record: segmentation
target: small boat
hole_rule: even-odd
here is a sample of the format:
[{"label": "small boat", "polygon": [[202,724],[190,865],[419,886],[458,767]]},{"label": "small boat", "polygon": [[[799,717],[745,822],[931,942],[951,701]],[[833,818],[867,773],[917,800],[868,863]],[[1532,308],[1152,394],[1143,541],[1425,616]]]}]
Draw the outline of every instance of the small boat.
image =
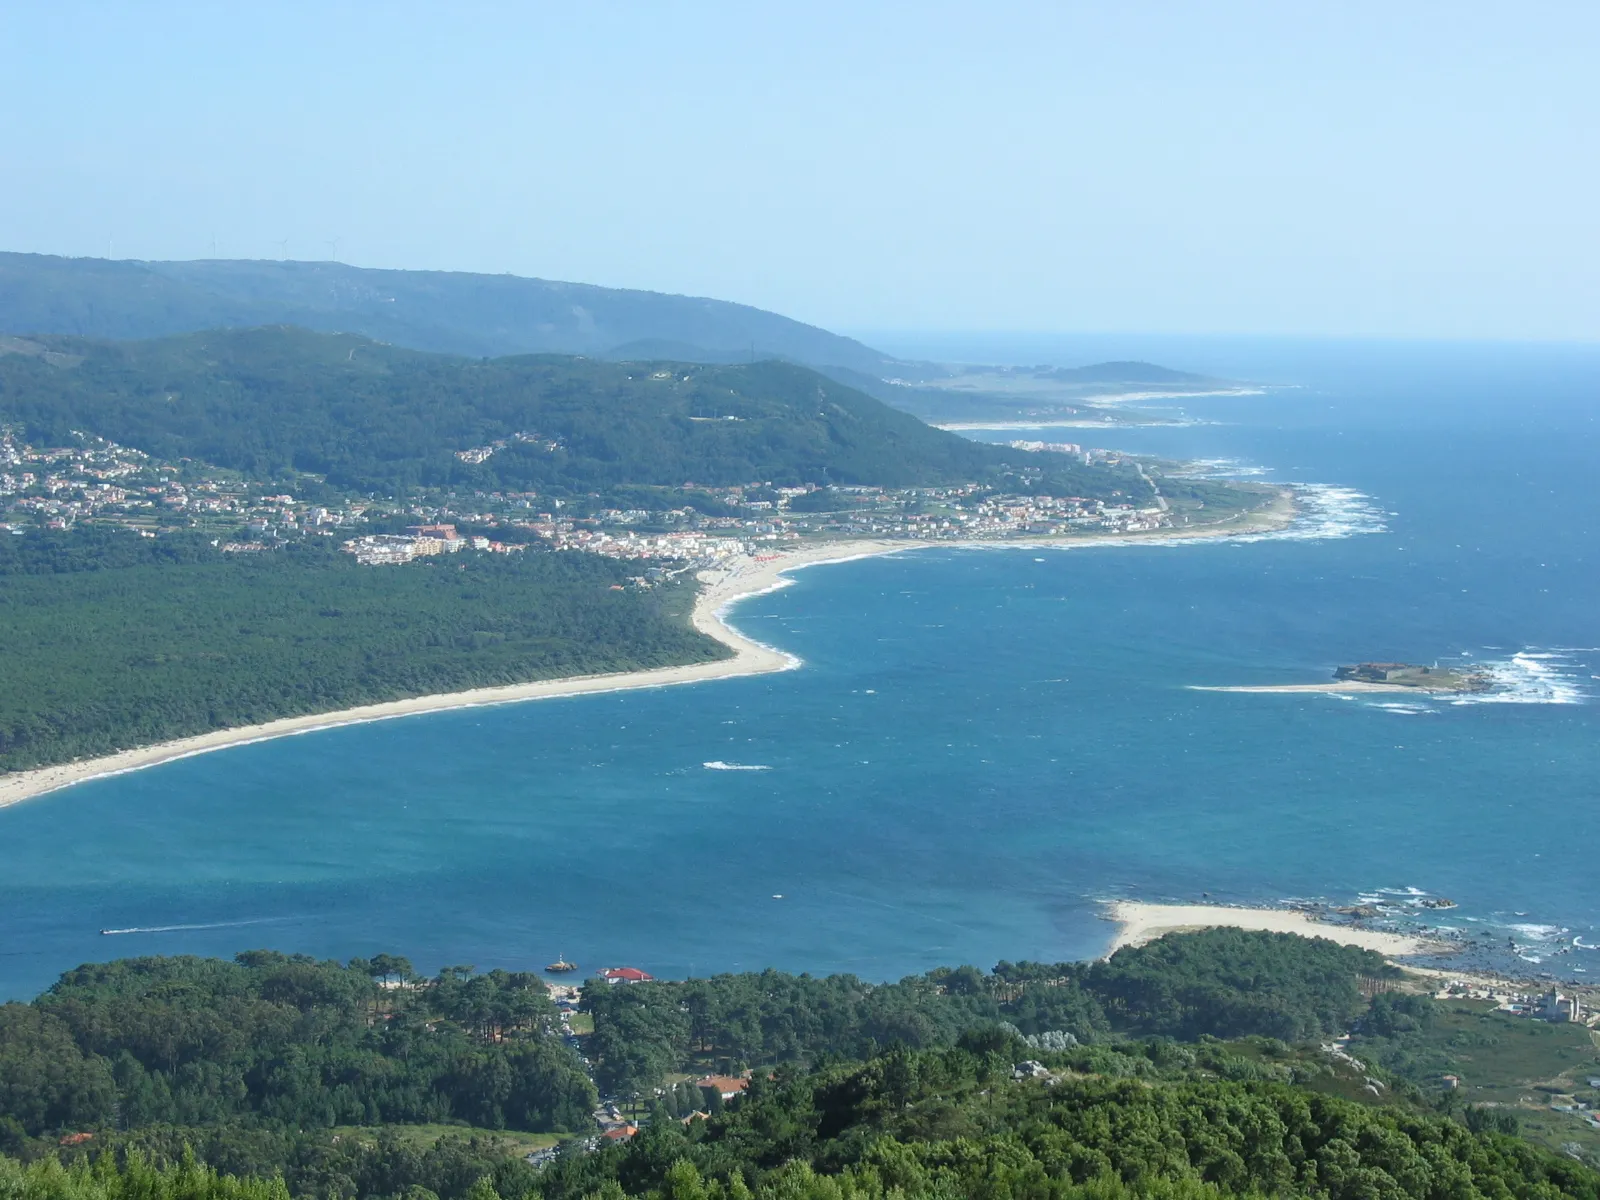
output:
[{"label": "small boat", "polygon": [[563,956],[556,961],[546,965],[545,971],[553,973],[567,973],[576,971],[578,968],[576,964],[566,961]]}]

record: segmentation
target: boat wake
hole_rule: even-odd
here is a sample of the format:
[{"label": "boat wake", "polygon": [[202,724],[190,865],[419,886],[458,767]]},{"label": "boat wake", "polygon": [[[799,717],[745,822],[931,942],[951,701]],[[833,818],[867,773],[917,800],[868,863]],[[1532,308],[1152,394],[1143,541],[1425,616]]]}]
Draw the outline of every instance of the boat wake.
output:
[{"label": "boat wake", "polygon": [[757,764],[747,764],[731,763],[718,760],[701,763],[704,769],[723,771],[767,771],[773,769],[769,766]]},{"label": "boat wake", "polygon": [[149,927],[107,928],[99,931],[102,936],[113,936],[139,934],[150,934],[240,927],[277,922],[287,918],[258,918],[247,920],[205,923],[179,924]]}]

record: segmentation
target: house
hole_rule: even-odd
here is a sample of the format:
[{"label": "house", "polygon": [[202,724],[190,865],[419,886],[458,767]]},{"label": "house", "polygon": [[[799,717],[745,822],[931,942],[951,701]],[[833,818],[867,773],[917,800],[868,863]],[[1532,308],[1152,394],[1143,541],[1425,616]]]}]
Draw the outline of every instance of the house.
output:
[{"label": "house", "polygon": [[604,969],[599,973],[599,977],[611,985],[630,984],[653,981],[653,976],[639,969],[630,967]]},{"label": "house", "polygon": [[602,1136],[607,1142],[615,1144],[629,1140],[639,1132],[638,1127],[632,1124],[622,1124],[606,1130]]},{"label": "house", "polygon": [[709,1075],[695,1081],[694,1086],[702,1090],[713,1089],[726,1101],[742,1094],[749,1087],[749,1079],[745,1077],[734,1077],[722,1075]]}]

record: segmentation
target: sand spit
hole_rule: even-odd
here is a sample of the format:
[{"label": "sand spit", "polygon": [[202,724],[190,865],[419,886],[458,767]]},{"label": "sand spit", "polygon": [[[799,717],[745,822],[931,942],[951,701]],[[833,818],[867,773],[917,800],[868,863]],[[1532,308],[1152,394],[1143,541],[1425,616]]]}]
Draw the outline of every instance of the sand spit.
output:
[{"label": "sand spit", "polygon": [[786,585],[785,572],[809,566],[925,548],[1071,548],[1096,545],[1159,544],[1269,532],[1288,527],[1296,514],[1293,495],[1285,489],[1278,499],[1263,508],[1209,524],[1146,532],[998,542],[856,540],[822,543],[738,559],[731,566],[700,572],[703,586],[691,615],[695,628],[733,649],[733,657],[713,662],[640,671],[572,677],[411,698],[319,714],[291,717],[246,727],[220,730],[91,759],[0,775],[0,809],[71,785],[235,746],[343,726],[455,709],[621,690],[670,686],[792,669],[801,665],[799,658],[750,639],[727,624],[722,614],[738,600]]},{"label": "sand spit", "polygon": [[1400,684],[1390,684],[1353,680],[1340,680],[1320,683],[1276,685],[1232,686],[1212,686],[1190,685],[1188,690],[1237,693],[1332,694],[1376,693],[1390,694],[1434,695],[1445,689],[1431,689]]},{"label": "sand spit", "polygon": [[784,585],[783,572],[806,566],[892,552],[907,548],[905,543],[862,541],[813,546],[781,555],[745,558],[729,569],[700,573],[704,584],[691,616],[696,628],[733,649],[733,657],[712,662],[634,672],[571,677],[417,697],[318,714],[285,718],[252,726],[220,730],[95,758],[0,776],[0,808],[76,784],[239,745],[349,725],[454,709],[620,690],[669,686],[791,669],[801,664],[796,657],[749,639],[724,621],[722,614],[734,601]]},{"label": "sand spit", "polygon": [[1342,944],[1376,951],[1390,957],[1447,952],[1451,947],[1418,937],[1325,922],[1308,913],[1293,909],[1235,907],[1214,905],[1157,904],[1128,901],[1109,902],[1105,916],[1119,927],[1107,954],[1127,946],[1139,946],[1169,933],[1221,927],[1295,934],[1300,936],[1325,938]]}]

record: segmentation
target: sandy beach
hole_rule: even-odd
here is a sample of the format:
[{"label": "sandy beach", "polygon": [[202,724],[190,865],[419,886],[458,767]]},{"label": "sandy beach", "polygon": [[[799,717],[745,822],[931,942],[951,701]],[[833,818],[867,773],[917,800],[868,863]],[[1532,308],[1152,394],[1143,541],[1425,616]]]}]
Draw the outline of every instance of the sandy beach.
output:
[{"label": "sandy beach", "polygon": [[798,658],[752,640],[727,624],[722,614],[738,600],[785,585],[784,573],[808,566],[924,548],[1065,548],[1103,544],[1157,543],[1268,532],[1286,527],[1294,517],[1293,497],[1287,492],[1266,507],[1212,524],[1140,533],[999,542],[939,542],[860,540],[819,543],[735,560],[730,566],[699,572],[702,588],[692,613],[694,627],[732,649],[733,656],[713,662],[633,672],[571,677],[411,698],[319,714],[291,717],[247,727],[220,730],[91,759],[0,775],[0,809],[89,780],[156,766],[173,760],[245,744],[343,726],[447,710],[619,690],[671,686],[792,669],[800,665]]},{"label": "sandy beach", "polygon": [[1342,944],[1373,950],[1391,957],[1440,952],[1444,947],[1417,937],[1322,922],[1310,914],[1293,909],[1232,907],[1217,905],[1156,904],[1127,901],[1109,902],[1105,915],[1119,927],[1107,955],[1127,946],[1140,946],[1167,933],[1222,927],[1295,934],[1306,937],[1322,937]]},{"label": "sandy beach", "polygon": [[723,611],[740,599],[784,585],[784,572],[815,564],[890,553],[911,547],[907,542],[857,541],[810,546],[787,553],[741,559],[729,569],[701,572],[702,588],[691,617],[696,628],[733,649],[733,656],[712,662],[634,672],[572,677],[411,698],[326,713],[285,718],[253,726],[225,729],[91,759],[0,776],[0,808],[86,781],[151,767],[185,757],[265,740],[349,725],[454,709],[619,690],[670,686],[792,669],[800,664],[798,658],[747,638],[723,621]]}]

